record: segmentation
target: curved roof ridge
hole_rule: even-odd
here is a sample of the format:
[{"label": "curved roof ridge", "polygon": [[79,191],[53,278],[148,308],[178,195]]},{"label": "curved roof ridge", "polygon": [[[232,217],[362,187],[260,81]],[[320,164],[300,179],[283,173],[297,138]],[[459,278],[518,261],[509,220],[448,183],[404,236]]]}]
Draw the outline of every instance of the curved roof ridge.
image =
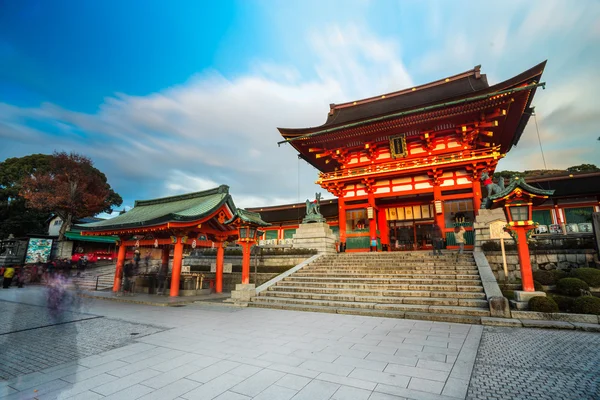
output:
[{"label": "curved roof ridge", "polygon": [[171,202],[185,200],[203,197],[216,194],[223,193],[229,194],[229,187],[226,185],[220,185],[219,187],[203,191],[184,194],[154,199],[144,200],[136,200],[133,206],[144,206],[160,204],[169,203]]},{"label": "curved roof ridge", "polygon": [[338,104],[330,104],[330,112],[338,109],[381,100],[388,98],[394,97],[415,91],[432,87],[438,86],[442,84],[464,78],[468,78],[473,76],[478,79],[486,74],[481,75],[481,65],[477,65],[470,70],[444,78],[438,79],[438,80],[423,84],[380,95]]}]

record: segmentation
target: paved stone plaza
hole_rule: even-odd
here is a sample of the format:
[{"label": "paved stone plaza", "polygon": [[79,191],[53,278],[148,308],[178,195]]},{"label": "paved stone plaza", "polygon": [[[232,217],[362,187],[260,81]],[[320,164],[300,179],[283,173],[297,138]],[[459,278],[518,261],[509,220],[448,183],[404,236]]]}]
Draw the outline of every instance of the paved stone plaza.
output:
[{"label": "paved stone plaza", "polygon": [[[3,322],[1,365],[11,363],[8,373],[19,376],[0,382],[1,399],[177,399],[341,399],[456,399],[473,398],[511,398],[510,384],[517,390],[515,398],[543,398],[544,383],[560,385],[567,381],[577,382],[578,391],[571,385],[564,388],[579,398],[595,398],[599,368],[597,347],[600,335],[591,333],[497,328],[422,321],[234,307],[221,305],[195,304],[182,307],[161,307],[93,300],[84,312],[67,313],[59,325],[48,325],[44,315],[42,287],[0,291],[3,321],[10,320],[10,328]],[[560,369],[560,375],[542,374],[537,365]],[[5,350],[15,348],[28,348],[29,354]],[[477,356],[476,368],[470,387],[471,372]],[[535,384],[524,374],[531,370]],[[519,391],[520,387],[531,388],[531,392]],[[566,361],[565,352],[576,362]],[[528,364],[526,372],[519,365]]]}]

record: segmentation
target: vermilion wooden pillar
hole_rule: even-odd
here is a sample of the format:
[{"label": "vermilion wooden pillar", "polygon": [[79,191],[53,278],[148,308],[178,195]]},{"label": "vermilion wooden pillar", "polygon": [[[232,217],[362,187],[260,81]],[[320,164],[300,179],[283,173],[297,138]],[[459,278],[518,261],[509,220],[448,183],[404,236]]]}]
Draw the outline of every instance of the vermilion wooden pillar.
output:
[{"label": "vermilion wooden pillar", "polygon": [[215,293],[222,293],[223,285],[223,277],[224,255],[224,243],[220,241],[216,242],[217,248],[216,270],[215,285]]},{"label": "vermilion wooden pillar", "polygon": [[378,212],[378,225],[380,233],[382,248],[384,244],[385,245],[387,246],[387,250],[390,251],[390,246],[389,231],[385,212],[382,208]]},{"label": "vermilion wooden pillar", "polygon": [[476,215],[478,215],[478,211],[480,210],[481,206],[481,185],[479,181],[480,180],[474,179],[472,182],[473,197],[474,213]]},{"label": "vermilion wooden pillar", "polygon": [[[442,206],[442,213],[438,214],[434,206],[435,217],[435,221],[438,226],[439,226],[443,236],[445,237],[444,228],[445,230],[445,220],[443,210],[443,203]],[[435,185],[434,184],[433,189],[434,202],[437,201],[442,201],[442,196],[441,189],[440,185]]]},{"label": "vermilion wooden pillar", "polygon": [[250,266],[250,250],[253,242],[242,242],[243,255],[242,264],[242,284],[249,284]]},{"label": "vermilion wooden pillar", "polygon": [[113,292],[117,292],[120,290],[122,274],[126,251],[126,247],[121,239],[121,243],[119,246],[117,261],[114,280],[113,287]]},{"label": "vermilion wooden pillar", "polygon": [[517,239],[518,243],[517,247],[519,259],[522,283],[524,292],[533,292],[535,291],[531,265],[530,260],[530,255],[528,246],[527,241],[526,233],[529,229],[526,227],[516,226],[512,228],[517,234]]},{"label": "vermilion wooden pillar", "polygon": [[340,196],[338,199],[338,207],[339,229],[340,251],[342,251],[345,249],[346,237],[346,211],[344,198]]},{"label": "vermilion wooden pillar", "polygon": [[177,240],[174,246],[174,250],[173,265],[171,274],[171,278],[170,297],[177,297],[179,294],[180,276],[181,272],[183,249],[182,237],[177,237]]},{"label": "vermilion wooden pillar", "polygon": [[[371,249],[371,242],[374,238],[376,241],[377,235],[377,219],[375,214],[373,219],[369,221],[369,248]],[[368,196],[368,202],[369,206],[373,208],[373,211],[376,215],[375,204],[375,200],[374,195],[372,191],[369,191]],[[377,251],[377,248],[375,247],[374,251]]]}]

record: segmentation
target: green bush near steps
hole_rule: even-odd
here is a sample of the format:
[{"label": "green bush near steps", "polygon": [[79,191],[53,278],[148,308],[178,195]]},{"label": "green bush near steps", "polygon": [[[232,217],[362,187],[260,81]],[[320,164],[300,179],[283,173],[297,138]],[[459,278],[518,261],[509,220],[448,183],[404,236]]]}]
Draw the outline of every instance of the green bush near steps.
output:
[{"label": "green bush near steps", "polygon": [[581,290],[589,290],[588,284],[582,280],[577,278],[562,278],[557,283],[557,291],[561,294],[568,296],[581,296]]},{"label": "green bush near steps", "polygon": [[553,299],[556,303],[558,307],[561,312],[572,312],[573,310],[573,306],[575,299],[575,298],[570,297],[557,294],[552,294],[548,296]]},{"label": "green bush near steps", "polygon": [[556,279],[555,275],[552,271],[538,270],[533,272],[533,279],[538,282],[542,285],[555,285],[556,283]]},{"label": "green bush near steps", "polygon": [[552,298],[548,297],[534,297],[529,300],[528,306],[529,304],[529,310],[537,312],[551,313],[555,313],[559,311],[559,308],[556,302]]},{"label": "green bush near steps", "polygon": [[573,308],[574,312],[581,314],[587,314],[600,315],[600,298],[592,296],[583,296],[578,298],[574,300]]},{"label": "green bush near steps", "polygon": [[575,269],[571,272],[571,276],[582,280],[592,287],[600,287],[600,269],[590,268],[579,268]]}]

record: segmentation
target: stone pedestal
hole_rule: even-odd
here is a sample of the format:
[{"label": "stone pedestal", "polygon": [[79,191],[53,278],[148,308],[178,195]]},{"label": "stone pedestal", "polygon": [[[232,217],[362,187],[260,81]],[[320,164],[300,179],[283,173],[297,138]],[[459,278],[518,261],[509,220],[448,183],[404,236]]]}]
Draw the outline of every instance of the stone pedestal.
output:
[{"label": "stone pedestal", "polygon": [[546,297],[546,293],[539,291],[530,292],[522,291],[514,291],[515,300],[511,300],[511,304],[518,310],[528,310],[528,303],[531,298],[536,297]]},{"label": "stone pedestal", "polygon": [[256,296],[255,284],[236,284],[236,289],[231,292],[231,300],[236,303],[246,303],[250,302],[252,298]]},{"label": "stone pedestal", "polygon": [[[474,250],[477,251],[481,251],[481,245],[490,240],[490,233],[489,226],[491,222],[500,220],[506,222],[506,217],[502,209],[495,209],[491,210],[487,209],[480,209],[478,214],[474,222],[473,227],[475,237]],[[509,243],[513,243],[512,239],[509,240],[505,239],[505,244]]]},{"label": "stone pedestal", "polygon": [[300,225],[293,237],[293,247],[296,248],[315,249],[320,254],[327,254],[336,253],[335,243],[336,239],[328,224],[323,222],[317,222],[313,223],[304,223]]}]

